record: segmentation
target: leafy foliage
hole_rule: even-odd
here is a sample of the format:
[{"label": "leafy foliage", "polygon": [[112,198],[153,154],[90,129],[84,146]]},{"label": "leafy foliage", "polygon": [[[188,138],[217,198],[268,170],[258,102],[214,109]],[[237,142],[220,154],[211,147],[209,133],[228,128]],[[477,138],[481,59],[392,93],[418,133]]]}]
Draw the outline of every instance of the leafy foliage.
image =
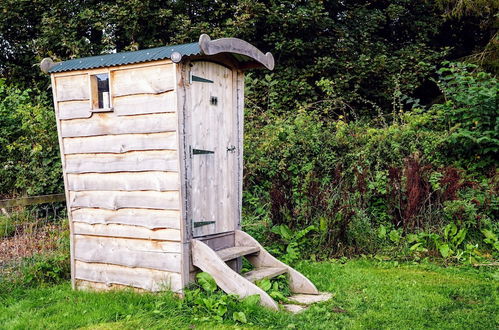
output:
[{"label": "leafy foliage", "polygon": [[439,112],[439,116],[449,128],[449,133],[448,141],[452,146],[451,150],[456,157],[471,158],[479,163],[484,162],[479,158],[490,156],[484,161],[491,161],[490,157],[499,154],[499,128],[498,103],[498,82],[496,78],[486,72],[475,71],[477,66],[464,63],[444,63],[445,66],[438,70],[439,78],[438,84],[442,91],[445,99],[444,103],[432,106],[434,110]]},{"label": "leafy foliage", "polygon": [[[473,65],[444,63],[438,83],[444,93],[444,101],[425,108],[412,100],[414,108],[409,111],[397,105],[405,99],[401,93],[391,114],[386,115],[381,111],[374,121],[349,121],[346,114],[335,121],[323,120],[318,112],[302,107],[294,115],[285,117],[266,115],[265,123],[258,127],[253,126],[260,112],[257,108],[247,112],[251,123],[247,125],[245,198],[248,202],[246,213],[267,222],[271,232],[278,235],[280,248],[270,245],[286,262],[293,262],[303,255],[320,256],[359,253],[373,253],[389,245],[398,246],[405,244],[405,235],[421,231],[437,234],[452,224],[459,227],[459,232],[450,231],[442,240],[426,246],[418,245],[413,249],[430,253],[441,251],[440,256],[464,260],[457,256],[458,250],[487,249],[480,231],[482,227],[497,233],[498,202],[496,190],[498,177],[495,167],[497,156],[497,82],[495,77],[480,71]],[[305,237],[299,233],[310,228],[315,230]],[[460,238],[450,238],[450,232]],[[466,249],[466,244],[476,247]]]},{"label": "leafy foliage", "polygon": [[55,122],[54,113],[46,95],[38,91],[22,90],[6,85],[5,80],[0,79],[0,164],[3,164],[0,168],[0,196],[47,194],[62,191],[62,180],[61,167]]},{"label": "leafy foliage", "polygon": [[[62,187],[55,122],[46,90],[50,80],[32,65],[47,56],[60,60],[116,51],[140,49],[172,43],[193,42],[203,32],[215,37],[240,37],[275,55],[277,69],[271,73],[252,71],[246,77],[245,216],[264,223],[268,231],[256,234],[279,241],[272,249],[288,262],[294,262],[300,258],[362,253],[405,244],[405,236],[421,231],[438,235],[450,222],[467,231],[464,244],[478,245],[480,249],[492,245],[483,241],[482,228],[497,234],[497,171],[495,167],[498,148],[497,79],[474,66],[447,62],[437,71],[440,61],[480,56],[475,62],[493,72],[497,72],[497,34],[494,29],[496,4],[488,0],[390,1],[263,1],[233,0],[221,2],[205,1],[52,1],[50,6],[40,1],[4,0],[0,5],[0,197],[60,192]],[[435,244],[425,248],[428,253],[439,252]]]}]

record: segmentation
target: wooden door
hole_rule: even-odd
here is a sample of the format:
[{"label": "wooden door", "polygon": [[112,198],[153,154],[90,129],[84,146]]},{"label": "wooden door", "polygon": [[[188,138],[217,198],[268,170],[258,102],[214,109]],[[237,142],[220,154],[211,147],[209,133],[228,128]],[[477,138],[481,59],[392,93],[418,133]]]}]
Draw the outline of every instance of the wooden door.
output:
[{"label": "wooden door", "polygon": [[188,93],[190,108],[189,118],[188,122],[190,139],[189,147],[190,175],[187,184],[189,190],[190,208],[190,223],[194,237],[233,231],[237,223],[238,191],[237,178],[238,174],[237,129],[238,131],[236,105],[234,101],[233,74],[232,70],[216,63],[202,61],[193,63],[190,69]]}]

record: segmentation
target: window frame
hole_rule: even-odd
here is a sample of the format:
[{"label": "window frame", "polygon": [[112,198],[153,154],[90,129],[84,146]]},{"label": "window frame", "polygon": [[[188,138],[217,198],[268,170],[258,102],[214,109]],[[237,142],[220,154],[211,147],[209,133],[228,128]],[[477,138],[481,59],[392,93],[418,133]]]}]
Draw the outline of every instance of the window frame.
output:
[{"label": "window frame", "polygon": [[[111,79],[112,75],[110,69],[104,69],[102,70],[95,70],[87,73],[88,77],[88,86],[90,93],[90,100],[89,98],[90,106],[90,112],[94,113],[95,112],[113,112],[114,110],[113,106],[112,87]],[[98,93],[97,78],[93,76],[101,75],[102,74],[107,74],[108,78],[109,96],[109,107],[105,108],[98,108]]]}]

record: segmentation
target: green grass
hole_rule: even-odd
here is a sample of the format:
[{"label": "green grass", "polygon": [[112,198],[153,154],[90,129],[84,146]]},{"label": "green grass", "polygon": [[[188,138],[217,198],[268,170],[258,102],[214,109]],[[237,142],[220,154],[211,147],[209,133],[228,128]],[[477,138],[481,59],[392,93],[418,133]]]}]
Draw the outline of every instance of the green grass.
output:
[{"label": "green grass", "polygon": [[[497,271],[450,267],[445,268],[429,264],[418,265],[381,262],[360,259],[346,262],[301,263],[298,268],[310,277],[320,290],[332,292],[334,296],[331,301],[316,305],[301,314],[293,315],[283,312],[273,312],[257,306],[229,306],[230,317],[221,324],[202,320],[209,312],[187,306],[170,294],[141,294],[130,292],[93,293],[72,291],[68,284],[34,288],[15,288],[11,291],[0,291],[0,328],[11,329],[62,328],[123,329],[147,328],[167,329],[253,328],[332,329],[336,328],[371,329],[379,328],[400,329],[432,328],[437,329],[497,329],[499,325],[499,304],[498,300],[499,278]],[[244,311],[250,324],[242,325],[232,321],[232,312],[238,308]]]}]

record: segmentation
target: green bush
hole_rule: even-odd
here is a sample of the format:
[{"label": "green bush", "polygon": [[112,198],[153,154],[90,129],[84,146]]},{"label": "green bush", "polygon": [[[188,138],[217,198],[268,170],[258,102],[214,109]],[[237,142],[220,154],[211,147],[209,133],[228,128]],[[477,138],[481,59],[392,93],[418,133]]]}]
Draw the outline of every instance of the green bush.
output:
[{"label": "green bush", "polygon": [[438,83],[445,99],[445,103],[433,105],[433,109],[444,126],[448,126],[449,135],[446,141],[450,144],[449,153],[457,158],[462,158],[467,161],[477,163],[473,166],[484,166],[489,165],[493,162],[499,151],[498,80],[489,73],[479,71],[476,65],[461,63],[446,63],[438,72],[439,76]]},{"label": "green bush", "polygon": [[65,254],[60,253],[58,254],[45,256],[43,255],[35,256],[26,261],[26,265],[22,270],[22,284],[26,286],[35,286],[60,283],[69,279],[70,279],[70,263],[69,256]]},{"label": "green bush", "polygon": [[54,193],[62,191],[62,178],[56,126],[53,108],[47,95],[38,91],[22,90],[6,85],[4,80],[0,78],[0,196],[8,196],[44,194]]},{"label": "green bush", "polygon": [[[245,150],[245,216],[253,221],[264,221],[266,228],[288,226],[293,233],[313,225],[316,229],[300,246],[302,254],[325,256],[341,254],[375,253],[388,245],[399,246],[406,244],[405,235],[419,232],[442,233],[444,227],[452,223],[468,231],[459,249],[465,248],[466,243],[476,244],[484,250],[482,227],[497,233],[498,199],[496,194],[498,175],[493,165],[497,156],[496,134],[497,116],[492,104],[497,82],[492,76],[471,70],[470,66],[446,63],[443,69],[438,72],[446,78],[440,80],[441,87],[446,93],[446,103],[435,105],[428,109],[420,108],[404,111],[402,107],[388,115],[382,114],[373,120],[361,120],[349,121],[350,115],[340,115],[336,121],[327,120],[309,107],[299,108],[294,115],[281,116],[261,113],[260,109],[250,107],[247,111]],[[391,229],[386,232],[386,239],[380,239],[378,232],[380,225]],[[434,244],[426,246],[429,253],[438,253],[440,247]],[[461,140],[467,138],[466,130],[472,130],[468,143]],[[327,89],[328,81],[321,84]],[[484,122],[476,126],[475,120]]]}]

